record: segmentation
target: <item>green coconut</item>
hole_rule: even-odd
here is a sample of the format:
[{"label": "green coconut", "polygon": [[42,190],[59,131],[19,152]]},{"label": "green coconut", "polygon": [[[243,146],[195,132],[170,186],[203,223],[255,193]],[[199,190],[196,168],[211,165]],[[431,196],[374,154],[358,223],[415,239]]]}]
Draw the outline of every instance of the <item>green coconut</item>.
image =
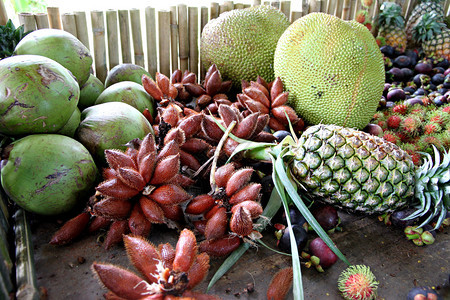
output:
[{"label": "green coconut", "polygon": [[98,97],[104,90],[105,89],[103,84],[95,75],[91,74],[90,75],[88,79],[80,88],[80,98],[79,100],[78,107],[82,110],[90,106],[94,105]]},{"label": "green coconut", "polygon": [[123,81],[114,84],[105,89],[98,97],[94,104],[100,104],[110,102],[121,102],[126,103],[132,106],[141,112],[142,112],[147,108],[153,116],[155,111],[153,98],[146,92],[143,86],[137,83],[130,81]]},{"label": "green coconut", "polygon": [[81,116],[81,122],[76,133],[76,137],[90,152],[98,163],[105,165],[106,161],[104,154],[104,150],[109,149],[118,149],[125,150],[128,142],[136,138],[142,139],[149,133],[154,133],[151,125],[140,111],[128,104],[120,102],[108,102],[89,107],[82,111]]},{"label": "green coconut", "polygon": [[54,133],[61,129],[68,121],[78,104],[80,91],[76,81],[69,71],[60,64],[44,56],[32,55],[19,55],[0,60],[0,133],[12,136],[37,133]]},{"label": "green coconut", "polygon": [[89,50],[73,35],[63,30],[53,29],[40,29],[30,33],[21,40],[17,45],[14,52],[17,55],[32,54],[45,56],[56,61],[69,70],[76,78],[81,87],[88,79],[90,74],[90,70],[93,60]]},{"label": "green coconut", "polygon": [[144,74],[150,77],[152,77],[149,72],[148,72],[142,67],[138,65],[129,63],[125,63],[114,66],[109,72],[105,80],[105,86],[106,88],[116,83],[123,81],[132,81],[142,85],[142,75]]},{"label": "green coconut", "polygon": [[78,127],[81,121],[81,111],[77,108],[76,107],[72,115],[69,119],[68,122],[56,133],[63,135],[74,138],[76,130]]},{"label": "green coconut", "polygon": [[98,175],[98,170],[91,155],[85,147],[77,141],[66,136],[55,134],[33,134],[20,139],[10,144],[4,149],[1,173],[1,185],[10,199],[26,210],[35,213],[45,215],[55,215],[68,212],[79,204],[83,204],[92,192]]}]

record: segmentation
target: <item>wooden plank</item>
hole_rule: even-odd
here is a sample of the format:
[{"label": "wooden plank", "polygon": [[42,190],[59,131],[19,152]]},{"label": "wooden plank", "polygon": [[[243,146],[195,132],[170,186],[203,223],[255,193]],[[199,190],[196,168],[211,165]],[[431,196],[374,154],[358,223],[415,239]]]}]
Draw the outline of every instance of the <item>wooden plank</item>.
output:
[{"label": "wooden plank", "polygon": [[36,30],[36,21],[34,15],[31,13],[19,13],[18,18],[19,16],[19,23],[24,26],[24,31],[26,32]]},{"label": "wooden plank", "polygon": [[36,21],[37,29],[41,29],[50,28],[49,22],[48,15],[47,13],[36,13],[34,16]]},{"label": "wooden plank", "polygon": [[63,28],[63,30],[70,33],[76,37],[78,36],[77,31],[76,25],[75,14],[71,13],[63,13],[61,17]]},{"label": "wooden plank", "polygon": [[256,6],[261,5],[261,0],[253,0],[252,5],[252,6]]},{"label": "wooden plank", "polygon": [[76,27],[77,31],[77,36],[80,41],[88,48],[86,49],[90,49],[89,40],[88,28],[87,21],[86,13],[83,11],[77,11],[73,14],[75,14]]},{"label": "wooden plank", "polygon": [[277,1],[271,1],[270,4],[271,6],[277,9],[280,9],[280,1],[276,0]]},{"label": "wooden plank", "polygon": [[350,4],[351,4],[350,0],[344,0],[342,9],[342,13],[341,18],[344,20],[349,20],[350,12]]},{"label": "wooden plank", "polygon": [[358,0],[351,0],[350,7],[350,14],[349,19],[354,19],[356,14],[355,8],[357,7],[357,3],[359,3],[362,1]]},{"label": "wooden plank", "polygon": [[129,28],[130,26],[128,10],[118,10],[119,29],[120,35],[120,42],[122,54],[122,63],[132,63],[131,47],[130,36],[130,32]]},{"label": "wooden plank", "polygon": [[133,8],[135,9],[130,9],[130,13],[131,27],[133,45],[134,55],[134,62],[135,64],[140,66],[145,67],[145,63],[143,47],[141,27],[140,16],[140,11],[141,10]]},{"label": "wooden plank", "polygon": [[57,29],[62,29],[62,27],[59,9],[58,7],[47,7],[47,11],[49,19],[49,22],[50,28]]},{"label": "wooden plank", "polygon": [[170,9],[170,23],[171,45],[171,66],[172,74],[175,70],[179,69],[179,63],[178,44],[178,39],[179,41],[178,32],[177,11],[177,7],[175,6],[171,6]]},{"label": "wooden plank", "polygon": [[189,68],[191,72],[195,73],[199,78],[199,30],[198,11],[198,7],[189,7],[188,9],[189,43]]},{"label": "wooden plank", "polygon": [[[200,12],[200,37],[203,30],[203,29],[208,22],[209,21],[208,14],[208,8],[204,6],[202,6]],[[205,75],[206,73],[206,69],[202,62],[201,55],[200,57],[200,81],[204,80]]]},{"label": "wooden plank", "polygon": [[169,77],[170,75],[170,11],[158,11],[158,16],[159,50],[159,72]]},{"label": "wooden plank", "polygon": [[156,16],[155,9],[151,7],[145,7],[146,30],[147,45],[148,65],[148,71],[154,79],[157,69],[157,45],[156,40],[157,42],[156,35]]},{"label": "wooden plank", "polygon": [[103,11],[91,11],[91,16],[93,36],[94,55],[95,67],[95,73],[97,78],[104,83],[107,75],[106,53],[105,36],[105,31],[104,18]]},{"label": "wooden plank", "polygon": [[6,25],[8,18],[4,2],[3,0],[0,0],[0,25]]},{"label": "wooden plank", "polygon": [[188,24],[188,17],[187,6],[184,4],[179,4],[178,7],[178,15],[179,37],[179,46],[180,66],[180,70],[183,72],[189,69],[189,47]]},{"label": "wooden plank", "polygon": [[342,11],[343,1],[345,0],[336,0],[336,4],[334,12],[331,14],[333,14],[338,17],[341,17],[342,15]]},{"label": "wooden plank", "polygon": [[290,21],[292,23],[296,21],[296,20],[302,17],[303,13],[300,11],[293,11],[291,12]]},{"label": "wooden plank", "polygon": [[210,7],[210,19],[213,19],[218,17],[219,15],[219,3],[215,2],[211,2]]},{"label": "wooden plank", "polygon": [[280,5],[280,9],[286,16],[289,20],[291,9],[291,1],[283,0],[285,1],[281,1]]},{"label": "wooden plank", "polygon": [[119,45],[118,22],[118,15],[116,10],[111,9],[106,11],[106,24],[107,36],[108,46],[109,70],[116,66],[120,64],[119,55]]}]

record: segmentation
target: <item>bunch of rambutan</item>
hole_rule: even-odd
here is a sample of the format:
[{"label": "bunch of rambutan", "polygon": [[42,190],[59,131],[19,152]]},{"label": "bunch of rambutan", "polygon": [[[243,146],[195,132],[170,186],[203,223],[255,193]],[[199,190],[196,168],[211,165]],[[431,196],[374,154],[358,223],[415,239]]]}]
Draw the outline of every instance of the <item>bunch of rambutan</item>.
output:
[{"label": "bunch of rambutan", "polygon": [[417,104],[415,105],[409,105],[400,102],[392,107],[376,112],[373,117],[371,123],[379,125],[384,132],[380,135],[384,139],[397,145],[410,154],[414,162],[418,167],[422,162],[420,152],[433,153],[433,145],[440,151],[444,150],[448,151],[450,147],[450,104],[446,104],[441,106],[431,105],[425,106]]}]

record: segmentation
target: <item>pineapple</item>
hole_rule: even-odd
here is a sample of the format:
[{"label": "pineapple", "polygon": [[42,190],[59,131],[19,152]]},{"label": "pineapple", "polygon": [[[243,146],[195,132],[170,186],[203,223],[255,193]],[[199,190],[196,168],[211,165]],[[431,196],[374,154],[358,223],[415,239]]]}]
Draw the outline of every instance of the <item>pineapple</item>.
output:
[{"label": "pineapple", "polygon": [[395,48],[401,52],[405,51],[407,44],[406,34],[405,29],[405,21],[402,15],[401,16],[402,11],[401,7],[397,4],[392,2],[385,2],[381,5],[378,20],[379,30],[378,37],[384,37],[386,44],[391,46]]},{"label": "pineapple", "polygon": [[445,58],[450,60],[450,29],[446,27],[445,23],[440,23],[439,20],[440,20],[439,16],[434,13],[426,13],[421,19],[414,28],[413,33],[413,37],[417,42],[421,43],[422,48],[426,56],[434,56]]},{"label": "pineapple", "polygon": [[443,7],[443,0],[421,0],[419,4],[415,6],[406,24],[406,28],[405,29],[407,37],[408,42],[414,47],[414,41],[412,36],[413,34],[413,29],[415,25],[419,22],[422,16],[426,13],[430,13],[434,11],[441,18],[440,21],[443,21],[444,15],[445,15]]}]

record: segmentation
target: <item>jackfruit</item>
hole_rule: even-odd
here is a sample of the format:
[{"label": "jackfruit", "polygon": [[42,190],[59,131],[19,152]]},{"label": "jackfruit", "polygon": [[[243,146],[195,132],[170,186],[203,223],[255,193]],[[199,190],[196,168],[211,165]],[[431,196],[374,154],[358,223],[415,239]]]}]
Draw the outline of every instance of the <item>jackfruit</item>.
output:
[{"label": "jackfruit", "polygon": [[278,41],[274,57],[274,64],[275,76],[280,77],[285,87],[289,92],[289,102],[299,115],[309,124],[333,124],[346,127],[354,127],[361,129],[366,126],[376,111],[383,92],[385,77],[383,58],[374,37],[365,26],[355,21],[345,21],[334,16],[323,13],[310,13],[294,22],[283,34]]},{"label": "jackfruit", "polygon": [[201,34],[200,49],[200,56],[206,70],[214,63],[225,80],[232,80],[234,86],[239,88],[242,79],[248,81],[256,80],[259,75],[267,81],[274,81],[273,58],[278,39],[288,27],[291,24],[284,14],[271,6],[263,5],[244,9],[237,9],[223,13],[217,18],[210,20],[205,26]]}]

